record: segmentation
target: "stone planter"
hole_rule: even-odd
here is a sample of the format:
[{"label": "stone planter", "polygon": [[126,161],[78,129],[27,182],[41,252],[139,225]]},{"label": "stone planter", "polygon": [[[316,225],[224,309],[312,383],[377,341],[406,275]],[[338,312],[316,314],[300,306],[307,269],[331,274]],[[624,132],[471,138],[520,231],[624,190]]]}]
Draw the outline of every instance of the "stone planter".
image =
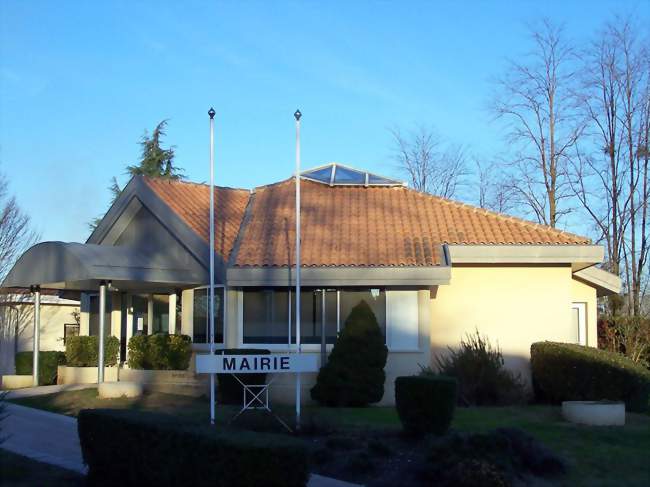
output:
[{"label": "stone planter", "polygon": [[598,426],[621,426],[625,424],[625,404],[621,402],[599,401],[564,401],[562,404],[562,415],[567,421],[579,424]]},{"label": "stone planter", "polygon": [[9,390],[25,388],[33,386],[33,375],[3,375],[1,379],[2,383],[1,384],[2,389]]},{"label": "stone planter", "polygon": [[100,398],[119,398],[123,397],[132,398],[140,397],[142,395],[143,391],[142,385],[133,382],[123,381],[118,382],[104,382],[98,385],[98,394]]},{"label": "stone planter", "polygon": [[[98,369],[97,367],[80,367],[58,366],[57,384],[90,384],[97,383]],[[118,367],[104,367],[104,381],[118,381]]]}]

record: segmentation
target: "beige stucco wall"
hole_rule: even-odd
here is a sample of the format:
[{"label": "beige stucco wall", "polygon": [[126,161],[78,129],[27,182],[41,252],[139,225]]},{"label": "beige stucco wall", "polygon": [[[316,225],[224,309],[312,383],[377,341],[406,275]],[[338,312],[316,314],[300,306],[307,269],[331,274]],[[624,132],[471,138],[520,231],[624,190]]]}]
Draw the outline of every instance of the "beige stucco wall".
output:
[{"label": "beige stucco wall", "polygon": [[571,303],[575,301],[586,302],[588,311],[587,324],[590,345],[595,345],[596,290],[575,281],[568,266],[458,266],[452,268],[451,283],[446,286],[440,286],[436,295],[430,299],[431,319],[431,348],[433,365],[437,356],[446,352],[448,346],[456,347],[464,335],[478,329],[480,333],[489,337],[492,343],[501,346],[506,366],[522,374],[524,379],[529,380],[529,368],[530,346],[533,342],[547,340],[567,342],[574,339],[575,332],[572,328],[571,313]]},{"label": "beige stucco wall", "polygon": [[[31,351],[33,347],[33,311],[34,307],[32,303],[0,303],[0,374],[14,374],[14,351]],[[79,311],[79,307],[73,305],[41,304],[40,348],[42,351],[65,350],[63,342],[64,324],[76,323],[71,312]]]}]

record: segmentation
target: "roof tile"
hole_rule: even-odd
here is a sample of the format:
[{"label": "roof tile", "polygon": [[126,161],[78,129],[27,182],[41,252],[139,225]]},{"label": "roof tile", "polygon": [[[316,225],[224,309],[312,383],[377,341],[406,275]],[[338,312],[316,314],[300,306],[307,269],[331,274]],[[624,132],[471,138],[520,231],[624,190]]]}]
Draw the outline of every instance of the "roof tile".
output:
[{"label": "roof tile", "polygon": [[[301,182],[302,228],[302,266],[438,266],[443,261],[441,244],[529,245],[542,244],[556,245],[589,244],[589,239],[545,226],[422,193],[402,186],[332,186],[307,180]],[[219,187],[215,189],[216,251],[228,260],[240,232],[238,250],[232,257],[236,266],[285,266],[294,264],[295,228],[295,182],[293,178],[281,182],[257,188],[248,210],[250,191]],[[208,241],[209,190],[207,185],[151,179],[146,179],[148,186],[201,237]],[[246,210],[250,213],[242,227]]]}]

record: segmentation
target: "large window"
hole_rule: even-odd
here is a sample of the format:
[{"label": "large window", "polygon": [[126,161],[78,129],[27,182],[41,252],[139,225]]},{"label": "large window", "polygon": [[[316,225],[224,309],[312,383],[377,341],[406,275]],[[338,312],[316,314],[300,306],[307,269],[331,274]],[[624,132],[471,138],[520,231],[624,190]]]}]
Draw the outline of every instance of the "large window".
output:
[{"label": "large window", "polygon": [[289,293],[285,290],[263,289],[243,291],[243,320],[244,326],[243,343],[279,344],[288,343],[289,325]]},{"label": "large window", "polygon": [[152,327],[153,333],[169,333],[169,295],[153,295],[153,320]]},{"label": "large window", "polygon": [[578,344],[586,346],[587,344],[587,334],[586,311],[586,303],[572,303],[572,327],[573,341]]},{"label": "large window", "polygon": [[[301,289],[301,344],[320,344],[324,322],[326,343],[333,344],[339,331],[343,328],[346,320],[353,307],[365,300],[374,312],[382,332],[385,336],[386,324],[386,297],[383,289],[345,289],[341,290],[325,289]],[[284,344],[295,343],[295,293],[287,289],[247,289],[243,291],[243,344]],[[291,341],[288,340],[291,329]]]},{"label": "large window", "polygon": [[[194,290],[193,309],[193,343],[208,343],[209,331],[208,309],[209,299],[209,288],[199,288]],[[215,318],[214,322],[215,330],[215,343],[224,343],[223,324],[224,311],[223,307],[224,293],[224,288],[216,286],[215,291],[214,302]]]}]

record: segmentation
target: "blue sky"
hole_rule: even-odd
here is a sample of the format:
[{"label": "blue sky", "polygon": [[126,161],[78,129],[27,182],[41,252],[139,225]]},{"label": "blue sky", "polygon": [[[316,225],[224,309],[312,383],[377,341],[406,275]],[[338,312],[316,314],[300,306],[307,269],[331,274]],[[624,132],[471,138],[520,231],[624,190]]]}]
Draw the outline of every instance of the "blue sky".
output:
[{"label": "blue sky", "polygon": [[303,167],[335,161],[389,175],[397,175],[391,156],[390,126],[432,125],[451,141],[467,145],[473,153],[489,158],[503,149],[503,134],[485,109],[492,90],[490,79],[504,71],[505,60],[528,50],[527,24],[544,16],[565,23],[570,37],[582,42],[616,12],[649,17],[650,1],[360,2],[109,2],[1,0],[0,5],[0,169],[9,177],[11,189],[45,240],[84,241],[88,234],[87,222],[107,209],[110,196],[106,188],[112,175],[125,184],[124,167],[137,161],[141,134],[163,119],[170,118],[167,141],[177,147],[177,161],[191,180],[204,181],[208,179],[208,108],[213,105],[217,111],[216,160],[217,184],[248,188],[290,177],[294,163],[293,111],[299,107],[303,113]]}]

